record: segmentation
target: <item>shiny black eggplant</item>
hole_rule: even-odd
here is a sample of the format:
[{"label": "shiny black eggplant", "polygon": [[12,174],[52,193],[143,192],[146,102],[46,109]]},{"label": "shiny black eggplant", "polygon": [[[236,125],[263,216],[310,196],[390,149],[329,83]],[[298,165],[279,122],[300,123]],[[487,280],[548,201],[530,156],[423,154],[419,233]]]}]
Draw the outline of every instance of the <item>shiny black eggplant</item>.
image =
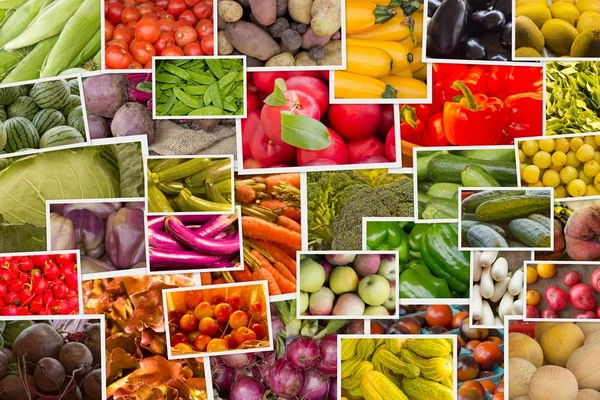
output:
[{"label": "shiny black eggplant", "polygon": [[470,18],[470,23],[472,24],[475,31],[483,33],[486,32],[500,32],[503,28],[506,22],[505,17],[503,13],[497,10],[481,10],[473,13]]},{"label": "shiny black eggplant", "polygon": [[496,1],[497,0],[467,0],[467,2],[470,7],[471,8],[475,10],[489,10],[493,8]]},{"label": "shiny black eggplant", "polygon": [[463,44],[463,50],[464,58],[474,60],[486,60],[486,49],[483,43],[479,39],[471,37],[472,38],[466,38]]},{"label": "shiny black eggplant", "polygon": [[439,0],[428,0],[428,17],[433,17],[434,13],[435,13],[441,4],[441,1]]},{"label": "shiny black eggplant", "polygon": [[506,24],[502,30],[500,37],[500,41],[503,48],[510,50],[512,46],[512,22],[511,24],[510,22]]},{"label": "shiny black eggplant", "polygon": [[503,13],[507,21],[511,21],[512,19],[512,0],[496,0],[496,1],[493,8]]},{"label": "shiny black eggplant", "polygon": [[461,49],[461,44],[467,30],[468,16],[468,8],[465,0],[445,0],[441,4],[432,18],[428,28],[427,56],[431,57],[448,59],[457,57]]}]

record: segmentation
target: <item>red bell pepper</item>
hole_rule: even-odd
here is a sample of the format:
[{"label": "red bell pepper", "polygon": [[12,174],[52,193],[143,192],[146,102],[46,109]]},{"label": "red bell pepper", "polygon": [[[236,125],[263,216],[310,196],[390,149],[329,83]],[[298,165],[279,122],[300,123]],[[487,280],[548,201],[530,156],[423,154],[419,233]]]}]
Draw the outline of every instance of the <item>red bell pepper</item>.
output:
[{"label": "red bell pepper", "polygon": [[488,74],[487,83],[489,90],[489,95],[500,98],[502,100],[511,95],[519,93],[542,91],[543,87],[542,68],[538,67],[510,66],[493,66]]},{"label": "red bell pepper", "polygon": [[504,114],[504,130],[508,136],[515,138],[520,137],[539,136],[543,135],[543,101],[541,92],[530,92],[528,93],[522,93],[509,96],[505,99]]},{"label": "red bell pepper", "polygon": [[446,137],[444,130],[443,123],[443,113],[441,112],[432,115],[427,122],[427,127],[425,131],[422,135],[421,140],[419,144],[423,146],[447,146],[451,144]]},{"label": "red bell pepper", "polygon": [[472,93],[479,94],[487,94],[487,85],[486,72],[483,66],[470,67],[472,68],[458,70],[457,73],[448,76],[440,82],[434,81],[435,83],[433,89],[433,112],[442,112],[445,102],[453,102],[456,96],[463,94],[452,87],[453,83],[457,80],[461,81],[469,88]]},{"label": "red bell pepper", "polygon": [[405,105],[400,106],[400,118],[401,122],[400,127],[401,136],[403,140],[413,143],[418,143],[420,136],[425,129],[427,120],[429,116],[429,105],[415,105],[413,106]]},{"label": "red bell pepper", "polygon": [[443,124],[447,139],[451,143],[455,145],[491,145],[498,144],[503,138],[503,117],[502,112],[503,104],[501,100],[481,94],[475,94],[474,96],[465,83],[456,80],[453,85],[453,89],[462,91],[464,97],[457,102],[449,102],[445,104],[443,114]]},{"label": "red bell pepper", "polygon": [[440,82],[452,76],[455,76],[467,69],[467,66],[463,64],[433,64],[432,68],[433,74],[433,78],[434,82]]}]

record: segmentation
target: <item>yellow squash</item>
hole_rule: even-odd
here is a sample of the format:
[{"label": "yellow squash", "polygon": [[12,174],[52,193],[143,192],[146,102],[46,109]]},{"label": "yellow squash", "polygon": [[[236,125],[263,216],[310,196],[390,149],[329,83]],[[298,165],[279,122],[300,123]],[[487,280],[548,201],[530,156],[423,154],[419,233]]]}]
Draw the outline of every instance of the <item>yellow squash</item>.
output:
[{"label": "yellow squash", "polygon": [[366,99],[367,98],[384,98],[388,99],[392,98],[396,98],[397,91],[391,86],[384,83],[380,80],[373,78],[355,74],[344,71],[334,71],[334,77],[335,81],[334,86],[334,97],[339,98]]},{"label": "yellow squash", "polygon": [[423,13],[422,9],[418,11],[411,15],[414,21],[414,25],[413,32],[415,35],[417,39],[418,44],[420,45],[422,41],[423,33]]},{"label": "yellow squash", "polygon": [[352,73],[377,78],[383,77],[387,75],[391,72],[393,65],[392,57],[385,51],[374,47],[352,46],[347,46],[347,71]]},{"label": "yellow squash", "polygon": [[416,37],[413,32],[407,38],[399,42],[411,50],[415,47],[417,46],[418,42]]},{"label": "yellow squash", "polygon": [[365,1],[361,2],[353,2],[346,5],[346,28],[347,34],[353,34],[367,31],[373,28],[378,24],[381,24],[393,18],[397,13],[397,12],[387,7],[378,5],[372,2]]},{"label": "yellow squash", "polygon": [[374,40],[397,41],[399,42],[404,40],[412,34],[414,27],[414,21],[412,17],[397,16],[386,22],[381,24],[380,24],[367,31],[353,34],[348,34],[347,38]]},{"label": "yellow squash", "polygon": [[398,73],[391,74],[389,75],[404,77],[409,78],[414,78],[412,70],[409,68],[405,69],[405,70]]},{"label": "yellow squash", "polygon": [[419,45],[412,50],[413,60],[413,61],[410,66],[410,69],[414,72],[415,72],[420,69],[424,66],[426,66],[426,65],[422,60],[422,47]]},{"label": "yellow squash", "polygon": [[413,55],[408,47],[398,42],[388,41],[353,39],[347,39],[346,43],[348,47],[353,46],[371,47],[383,50],[390,55],[393,61],[392,70],[388,73],[393,74],[397,74],[408,69],[413,61]]},{"label": "yellow squash", "polygon": [[428,70],[427,66],[423,66],[418,70],[413,73],[412,72],[412,77],[421,81],[427,81],[428,77]]},{"label": "yellow squash", "polygon": [[407,99],[405,98],[414,99],[425,99],[427,96],[427,85],[422,81],[412,78],[408,78],[397,76],[389,75],[380,79],[381,82],[394,88],[397,92],[396,98]]}]

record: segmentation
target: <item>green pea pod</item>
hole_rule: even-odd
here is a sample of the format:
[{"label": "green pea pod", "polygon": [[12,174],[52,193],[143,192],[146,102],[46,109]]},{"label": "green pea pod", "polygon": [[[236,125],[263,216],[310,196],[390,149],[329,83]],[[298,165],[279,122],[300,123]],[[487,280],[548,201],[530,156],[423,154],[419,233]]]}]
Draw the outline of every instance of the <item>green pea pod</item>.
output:
[{"label": "green pea pod", "polygon": [[220,109],[216,107],[210,106],[206,106],[208,107],[204,107],[197,109],[193,110],[187,115],[192,116],[201,116],[205,115],[206,116],[223,115],[223,110]]},{"label": "green pea pod", "polygon": [[182,79],[175,75],[168,73],[160,72],[162,73],[157,73],[155,78],[156,82],[165,83],[177,83],[181,81],[181,80]]},{"label": "green pea pod", "polygon": [[206,59],[206,63],[211,72],[219,79],[223,77],[225,75],[221,66],[219,62],[219,60],[211,59]]},{"label": "green pea pod", "polygon": [[179,88],[174,88],[173,91],[176,97],[186,105],[191,108],[194,109],[200,108],[204,106],[203,102],[191,96]]},{"label": "green pea pod", "polygon": [[172,92],[167,101],[162,109],[161,114],[164,115],[168,115],[174,104],[176,97],[174,93]]},{"label": "green pea pod", "polygon": [[168,61],[162,63],[163,68],[170,73],[184,80],[188,80],[190,79],[190,75],[187,71]]},{"label": "green pea pod", "polygon": [[453,297],[449,289],[447,282],[443,279],[433,276],[426,266],[419,260],[415,260],[412,267],[403,271],[400,279],[399,292],[400,298],[422,299],[439,298],[451,298]]},{"label": "green pea pod", "polygon": [[432,225],[428,224],[416,224],[412,230],[409,236],[409,248],[414,251],[420,251],[420,241],[421,237],[427,230]]},{"label": "green pea pod", "polygon": [[193,86],[187,86],[182,89],[187,93],[191,95],[202,95],[207,91],[208,87],[209,86],[195,86],[191,85]]},{"label": "green pea pod", "polygon": [[207,75],[192,71],[187,72],[189,73],[191,80],[199,84],[208,85],[209,85],[216,82],[216,80],[213,76]]}]

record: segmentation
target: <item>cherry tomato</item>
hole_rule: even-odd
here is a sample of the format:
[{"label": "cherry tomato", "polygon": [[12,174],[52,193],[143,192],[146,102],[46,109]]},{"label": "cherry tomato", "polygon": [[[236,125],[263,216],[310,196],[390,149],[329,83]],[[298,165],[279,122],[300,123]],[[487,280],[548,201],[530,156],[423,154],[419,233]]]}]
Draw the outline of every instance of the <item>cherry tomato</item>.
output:
[{"label": "cherry tomato", "polygon": [[197,34],[195,29],[190,26],[185,26],[176,30],[175,34],[175,38],[176,44],[180,47],[184,47],[186,44],[196,42],[197,40]]},{"label": "cherry tomato", "polygon": [[161,7],[159,8],[166,9],[168,6],[169,0],[156,0],[155,5],[156,3],[156,7]]},{"label": "cherry tomato", "polygon": [[141,18],[141,14],[139,10],[135,7],[127,7],[122,11],[121,16],[121,21],[126,24],[129,22],[133,21],[137,21]]},{"label": "cherry tomato", "polygon": [[107,19],[114,24],[117,24],[121,22],[121,14],[125,8],[124,4],[118,3],[109,3],[105,15]]},{"label": "cherry tomato", "polygon": [[156,51],[152,44],[146,41],[137,41],[134,45],[130,46],[129,50],[134,59],[141,64],[145,64],[150,60],[156,55]]},{"label": "cherry tomato", "polygon": [[129,46],[128,45],[125,41],[120,39],[115,39],[117,40],[112,40],[107,43],[107,47],[110,46],[115,45],[120,47],[127,51]]},{"label": "cherry tomato", "polygon": [[168,46],[162,50],[160,55],[163,56],[181,56],[185,55],[182,49],[179,47],[175,45],[170,45],[172,46]]},{"label": "cherry tomato", "polygon": [[196,42],[192,42],[185,45],[183,49],[184,50],[184,54],[190,56],[197,56],[204,55],[204,53],[200,44]]},{"label": "cherry tomato", "polygon": [[158,22],[160,31],[163,32],[173,32],[173,28],[175,24],[175,23],[174,19],[170,18],[160,18]]},{"label": "cherry tomato", "polygon": [[469,380],[476,379],[479,373],[479,366],[476,360],[471,356],[467,355],[459,356],[457,364],[457,374],[459,382],[464,382]]},{"label": "cherry tomato", "polygon": [[153,13],[145,13],[147,14],[143,14],[141,18],[143,20],[149,20],[158,21],[159,18],[157,14]]},{"label": "cherry tomato", "polygon": [[442,326],[446,328],[450,328],[452,320],[452,309],[447,305],[432,305],[427,307],[425,316],[427,323],[431,326]]},{"label": "cherry tomato", "polygon": [[160,28],[158,22],[156,21],[145,19],[141,19],[138,23],[136,27],[135,34],[136,39],[141,40],[147,41],[153,43],[159,39],[160,35]]},{"label": "cherry tomato", "polygon": [[208,35],[214,33],[213,22],[207,19],[201,19],[196,25],[196,30],[199,38],[201,39]]},{"label": "cherry tomato", "polygon": [[162,52],[166,47],[175,45],[175,40],[173,34],[170,32],[162,32],[160,35],[159,39],[153,44],[156,50],[157,54],[162,54]]},{"label": "cherry tomato", "polygon": [[477,381],[473,380],[469,380],[469,381],[464,382],[461,388],[471,388],[475,389],[478,394],[479,394],[480,398],[485,399],[486,395],[485,393],[485,389],[481,383]]},{"label": "cherry tomato", "polygon": [[211,6],[204,2],[198,2],[193,8],[193,12],[195,15],[199,20],[203,19],[207,19],[211,18],[213,11],[212,6]]},{"label": "cherry tomato", "polygon": [[151,14],[155,14],[155,8],[154,3],[149,2],[139,5],[137,8],[141,15]]},{"label": "cherry tomato", "polygon": [[130,44],[133,39],[133,36],[131,32],[127,27],[122,27],[124,28],[118,28],[114,30],[113,35],[113,39],[116,40],[122,40],[126,42],[128,44]]},{"label": "cherry tomato", "polygon": [[190,24],[190,26],[194,26],[197,22],[198,21],[194,14],[191,10],[186,10],[178,16],[178,20],[187,20]]},{"label": "cherry tomato", "polygon": [[214,43],[213,34],[210,34],[201,39],[201,43],[202,49],[206,55],[213,55],[214,53]]},{"label": "cherry tomato", "polygon": [[463,321],[469,317],[469,316],[468,312],[462,311],[456,314],[452,317],[452,321],[451,325],[452,329],[457,329],[461,326]]},{"label": "cherry tomato", "polygon": [[126,50],[121,47],[116,45],[112,45],[106,49],[105,60],[106,66],[111,69],[126,69],[132,61],[132,57]]},{"label": "cherry tomato", "polygon": [[176,16],[184,12],[187,8],[187,6],[184,0],[170,0],[167,8],[168,12]]},{"label": "cherry tomato", "polygon": [[201,1],[199,0],[184,0],[187,6],[189,7],[193,7]]},{"label": "cherry tomato", "polygon": [[105,28],[105,41],[107,42],[112,38],[113,30],[114,32],[114,27],[109,21],[105,20],[104,22]]}]

